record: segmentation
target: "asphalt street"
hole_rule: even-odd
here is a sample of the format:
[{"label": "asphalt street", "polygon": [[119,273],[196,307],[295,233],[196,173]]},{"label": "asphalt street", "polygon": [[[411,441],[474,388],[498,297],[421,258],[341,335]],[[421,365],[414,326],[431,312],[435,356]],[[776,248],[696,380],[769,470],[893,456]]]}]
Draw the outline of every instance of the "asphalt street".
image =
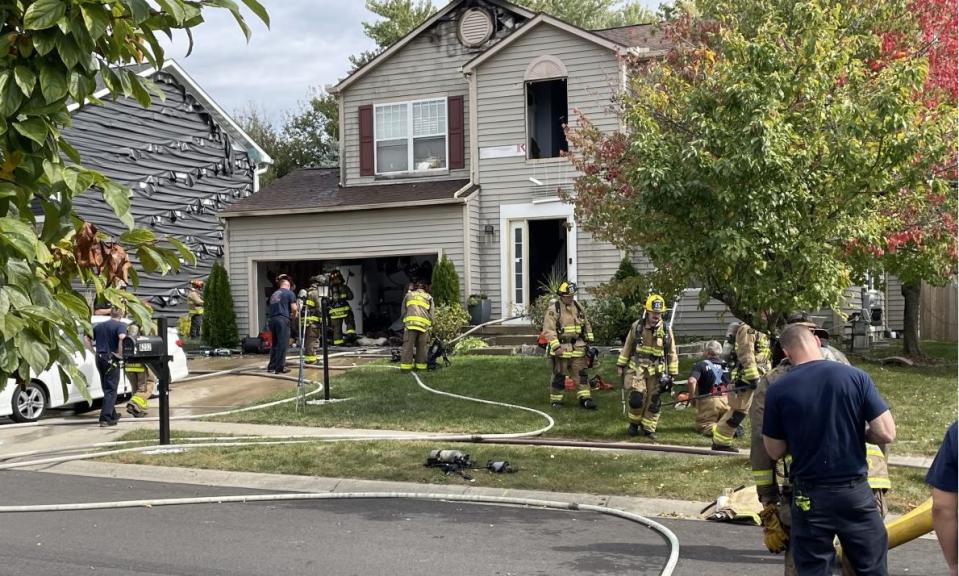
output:
[{"label": "asphalt street", "polygon": [[[188,576],[302,575],[306,574],[420,576],[424,574],[501,575],[659,574],[669,548],[654,531],[627,521],[594,513],[410,500],[355,500],[241,504],[221,504],[112,510],[7,514],[0,517],[0,575],[179,575]],[[259,493],[252,490],[63,475],[37,472],[0,471],[0,501],[2,505],[124,500]],[[763,550],[757,528],[683,520],[661,520],[678,535],[682,547],[678,575],[781,575],[781,558]],[[946,575],[936,542],[923,538],[890,553],[891,575]]]}]

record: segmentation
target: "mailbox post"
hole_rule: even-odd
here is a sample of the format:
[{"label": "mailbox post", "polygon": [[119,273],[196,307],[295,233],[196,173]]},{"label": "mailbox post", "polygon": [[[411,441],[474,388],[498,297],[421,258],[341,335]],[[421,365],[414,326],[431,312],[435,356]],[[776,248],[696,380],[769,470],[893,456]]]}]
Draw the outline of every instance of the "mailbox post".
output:
[{"label": "mailbox post", "polygon": [[170,376],[169,363],[172,359],[168,352],[167,331],[167,319],[162,317],[157,319],[158,336],[146,336],[128,337],[123,340],[123,359],[139,362],[149,366],[157,376],[160,401],[160,411],[159,426],[160,444],[165,445],[170,444],[170,426],[169,393]]}]

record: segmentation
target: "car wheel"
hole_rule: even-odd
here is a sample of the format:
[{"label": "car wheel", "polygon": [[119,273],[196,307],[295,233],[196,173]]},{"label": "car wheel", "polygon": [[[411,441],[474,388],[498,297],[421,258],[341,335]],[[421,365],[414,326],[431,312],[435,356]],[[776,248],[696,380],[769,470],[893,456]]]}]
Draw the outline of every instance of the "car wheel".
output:
[{"label": "car wheel", "polygon": [[12,411],[11,418],[17,422],[35,422],[42,416],[47,407],[47,397],[42,387],[34,382],[30,382],[24,387],[19,387],[14,392],[12,399]]}]

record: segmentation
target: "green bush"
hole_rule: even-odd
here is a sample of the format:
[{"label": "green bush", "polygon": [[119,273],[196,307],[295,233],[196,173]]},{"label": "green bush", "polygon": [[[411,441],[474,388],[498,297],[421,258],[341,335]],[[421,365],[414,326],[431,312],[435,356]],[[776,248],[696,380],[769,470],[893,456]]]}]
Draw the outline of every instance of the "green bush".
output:
[{"label": "green bush", "polygon": [[547,308],[556,297],[551,294],[544,294],[539,297],[530,305],[526,307],[523,314],[530,322],[536,330],[542,330],[543,324]]},{"label": "green bush", "polygon": [[439,305],[446,304],[458,304],[460,301],[459,292],[459,282],[457,273],[453,263],[445,254],[433,269],[431,284],[431,290],[434,301]]},{"label": "green bush", "polygon": [[444,342],[448,342],[460,334],[463,329],[469,324],[470,316],[460,303],[454,303],[452,304],[441,304],[435,307],[433,315],[433,334]]},{"label": "green bush", "polygon": [[234,305],[227,272],[220,262],[216,262],[213,267],[209,278],[204,289],[204,312],[201,331],[201,339],[206,345],[216,348],[223,347],[228,348],[235,347],[239,341],[239,337],[234,310]]},{"label": "green bush", "polygon": [[489,346],[482,338],[472,336],[468,336],[458,341],[455,345],[453,350],[453,354],[467,354],[473,350],[485,348]]},{"label": "green bush", "polygon": [[601,298],[596,298],[588,302],[587,309],[587,316],[591,323],[596,343],[602,345],[621,345],[633,322],[642,315],[642,304],[636,303],[627,307],[623,299],[613,296]]},{"label": "green bush", "polygon": [[190,329],[190,314],[185,315],[181,316],[177,319],[177,330],[178,334],[182,339],[186,339],[189,337]]}]

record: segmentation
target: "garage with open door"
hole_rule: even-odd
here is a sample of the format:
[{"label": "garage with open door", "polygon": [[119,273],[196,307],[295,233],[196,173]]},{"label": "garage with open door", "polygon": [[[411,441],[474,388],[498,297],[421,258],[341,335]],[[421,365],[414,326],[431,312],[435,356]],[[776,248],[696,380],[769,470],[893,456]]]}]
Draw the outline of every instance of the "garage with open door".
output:
[{"label": "garage with open door", "polygon": [[466,180],[454,180],[339,187],[336,169],[300,169],[231,207],[221,215],[225,223],[225,264],[230,276],[238,327],[243,335],[255,335],[266,325],[266,302],[278,274],[289,274],[298,289],[307,287],[311,276],[338,268],[355,296],[351,303],[359,333],[381,337],[400,317],[400,305],[411,280],[422,278],[429,281],[436,262],[444,256],[451,259],[460,277],[461,297],[466,293],[469,263],[465,259],[471,239],[467,205],[475,196],[476,189]]}]

